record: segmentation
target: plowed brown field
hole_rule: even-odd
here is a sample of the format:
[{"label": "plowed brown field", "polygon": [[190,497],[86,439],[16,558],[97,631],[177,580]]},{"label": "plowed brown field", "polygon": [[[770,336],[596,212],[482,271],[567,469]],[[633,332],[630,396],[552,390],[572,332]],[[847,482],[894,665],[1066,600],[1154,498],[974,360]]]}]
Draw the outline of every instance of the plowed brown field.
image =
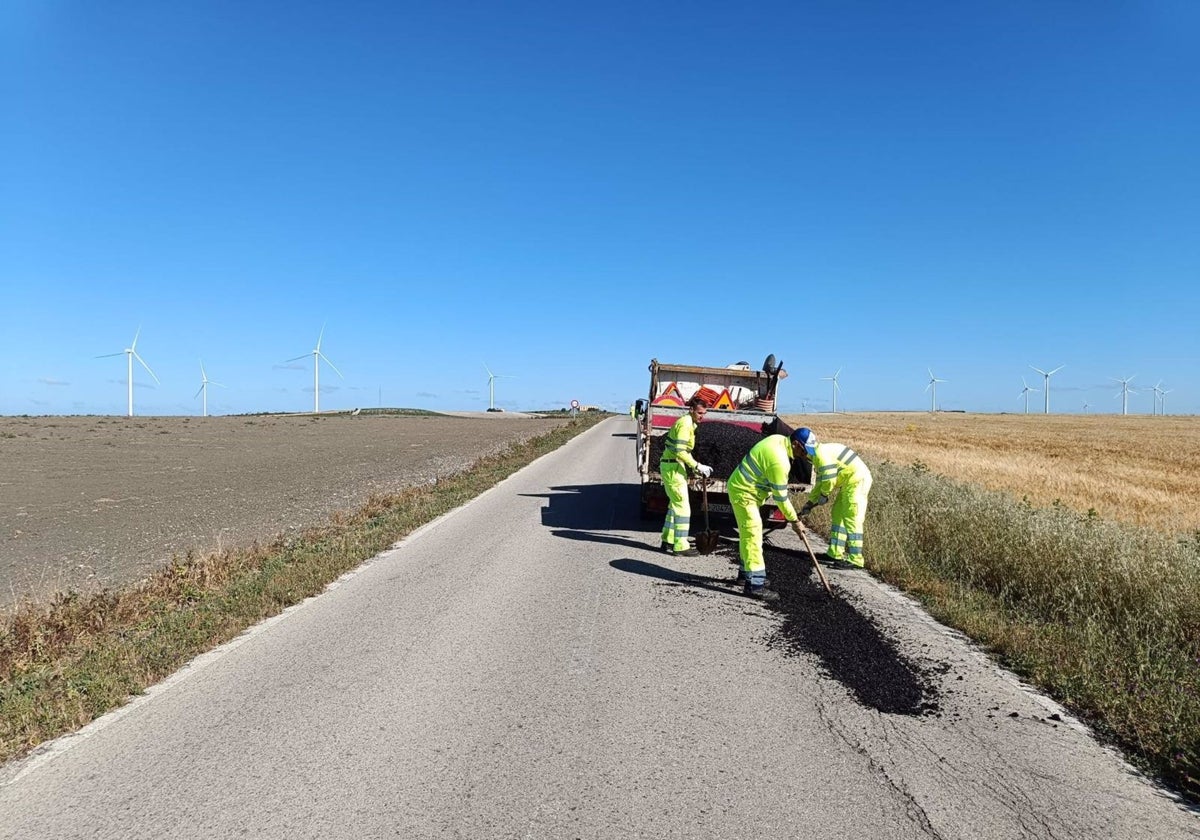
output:
[{"label": "plowed brown field", "polygon": [[24,597],[43,600],[68,589],[88,592],[141,579],[173,556],[252,544],[321,523],[334,512],[356,509],[373,493],[389,493],[460,471],[480,458],[561,426],[565,419],[485,415],[467,417],[383,415],[184,417],[0,417],[0,611]]}]

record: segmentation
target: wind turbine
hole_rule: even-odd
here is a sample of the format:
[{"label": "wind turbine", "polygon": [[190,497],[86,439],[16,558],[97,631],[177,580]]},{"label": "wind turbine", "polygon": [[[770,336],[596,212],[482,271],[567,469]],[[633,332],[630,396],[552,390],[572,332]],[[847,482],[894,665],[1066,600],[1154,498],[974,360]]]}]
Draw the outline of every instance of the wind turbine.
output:
[{"label": "wind turbine", "polygon": [[1089,403],[1085,401],[1083,405],[1084,414],[1087,415],[1088,414],[1088,410],[1090,407]]},{"label": "wind turbine", "polygon": [[1164,389],[1160,395],[1160,406],[1161,404],[1160,412],[1162,416],[1165,416],[1165,398],[1166,394],[1171,393],[1173,389]]},{"label": "wind turbine", "polygon": [[1028,415],[1029,399],[1028,395],[1031,391],[1035,392],[1039,389],[1030,388],[1022,376],[1023,390],[1020,392],[1019,397],[1024,397],[1024,413]]},{"label": "wind turbine", "polygon": [[1158,413],[1158,408],[1159,402],[1165,393],[1161,387],[1161,379],[1153,388],[1154,400],[1152,408],[1152,417]]},{"label": "wind turbine", "polygon": [[1163,380],[1159,379],[1157,385],[1154,385],[1154,408],[1159,414],[1166,415],[1166,395],[1170,394],[1171,390],[1163,388]]},{"label": "wind turbine", "polygon": [[822,377],[822,382],[827,380],[832,382],[832,412],[837,414],[837,395],[840,389],[838,378],[842,368],[839,368],[832,377]]},{"label": "wind turbine", "polygon": [[[316,347],[311,352],[314,364],[314,414],[319,413],[319,364],[322,359],[344,380],[344,377],[328,357],[321,352],[320,348],[323,337],[324,325],[320,331]],[[296,361],[306,358],[308,354],[304,355],[287,360],[287,362]]]},{"label": "wind turbine", "polygon": [[105,354],[95,358],[103,358],[119,356],[123,354],[127,356],[128,370],[128,416],[134,416],[133,392],[133,359],[136,358],[141,365],[148,371],[156,383],[161,384],[148,365],[136,351],[136,343],[140,334],[140,325],[130,347],[120,352],[111,354]]},{"label": "wind turbine", "polygon": [[516,378],[508,375],[498,374],[494,374],[484,362],[484,367],[488,374],[489,396],[489,412],[496,410],[494,404],[494,381],[498,378]]},{"label": "wind turbine", "polygon": [[201,360],[200,365],[202,376],[202,382],[200,388],[194,397],[203,394],[203,399],[202,403],[203,407],[203,416],[207,417],[207,386],[210,384],[220,387],[227,387],[219,383],[208,379],[202,362]]},{"label": "wind turbine", "polygon": [[1050,396],[1049,382],[1050,376],[1062,369],[1066,365],[1061,365],[1053,370],[1045,371],[1030,365],[1031,368],[1044,376],[1044,413],[1049,414]]},{"label": "wind turbine", "polygon": [[1137,393],[1136,390],[1129,389],[1129,383],[1135,377],[1131,376],[1124,379],[1110,378],[1122,385],[1122,391],[1116,395],[1122,398],[1122,415],[1127,415],[1128,396],[1130,392]]},{"label": "wind turbine", "polygon": [[931,369],[927,368],[930,375],[930,379],[925,390],[927,391],[931,391],[931,412],[935,414],[937,410],[936,399],[936,384],[939,382],[946,382],[947,380],[936,378]]}]

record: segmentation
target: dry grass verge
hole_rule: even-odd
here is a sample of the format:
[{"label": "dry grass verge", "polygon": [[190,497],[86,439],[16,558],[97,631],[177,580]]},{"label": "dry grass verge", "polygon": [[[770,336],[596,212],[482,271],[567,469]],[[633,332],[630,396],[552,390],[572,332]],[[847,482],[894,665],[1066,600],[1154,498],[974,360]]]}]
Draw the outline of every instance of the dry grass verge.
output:
[{"label": "dry grass verge", "polygon": [[1035,505],[1048,506],[1057,501],[1079,511],[1094,509],[1101,518],[1175,532],[1200,530],[1200,418],[1189,416],[1037,415],[990,415],[935,413],[867,413],[839,415],[792,415],[785,418],[791,426],[811,426],[822,439],[845,442],[871,458],[869,464],[887,460],[901,464],[924,463],[936,474],[1029,498]]},{"label": "dry grass verge", "polygon": [[338,515],[298,536],[243,550],[180,558],[138,586],[86,596],[65,592],[46,604],[23,603],[0,627],[0,762],[18,757],[44,741],[75,730],[169,675],[195,656],[233,638],[247,628],[324,589],[331,581],[386,549],[419,526],[451,510],[605,418],[586,414],[560,428],[481,460],[467,471],[392,495],[373,497],[357,511]]}]

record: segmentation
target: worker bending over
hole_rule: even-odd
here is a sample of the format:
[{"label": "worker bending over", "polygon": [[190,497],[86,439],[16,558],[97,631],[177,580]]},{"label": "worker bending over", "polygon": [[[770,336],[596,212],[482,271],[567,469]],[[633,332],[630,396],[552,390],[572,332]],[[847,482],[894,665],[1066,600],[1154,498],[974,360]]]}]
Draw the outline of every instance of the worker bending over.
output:
[{"label": "worker bending over", "polygon": [[864,567],[863,546],[864,525],[872,479],[870,470],[854,450],[840,443],[820,443],[809,428],[800,428],[794,435],[813,468],[813,487],[808,500],[801,509],[800,516],[807,515],[815,506],[826,503],[836,490],[837,496],[832,505],[828,558],[834,561],[844,561],[858,568]]},{"label": "worker bending over", "polygon": [[744,595],[770,601],[778,600],[779,594],[768,588],[763,550],[763,525],[760,508],[768,502],[774,503],[797,533],[801,533],[798,516],[788,496],[788,480],[792,462],[800,445],[796,440],[797,431],[790,437],[779,434],[768,435],[752,447],[727,482],[727,491],[738,526],[741,569],[738,578],[744,581]]}]

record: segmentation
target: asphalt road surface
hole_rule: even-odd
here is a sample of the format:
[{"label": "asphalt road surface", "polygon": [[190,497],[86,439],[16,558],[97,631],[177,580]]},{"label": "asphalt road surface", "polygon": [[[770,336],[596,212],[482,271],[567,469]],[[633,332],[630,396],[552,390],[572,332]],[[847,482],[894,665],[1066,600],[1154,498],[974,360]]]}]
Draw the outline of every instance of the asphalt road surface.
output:
[{"label": "asphalt road surface", "polygon": [[[0,772],[0,837],[9,838],[774,838],[1172,838],[1200,836],[1200,820],[1148,783],[1061,711],[862,572],[828,571],[838,596],[839,631],[870,635],[918,680],[922,703],[888,708],[822,638],[817,588],[774,609],[746,600],[726,579],[735,571],[724,554],[682,560],[659,553],[657,526],[638,521],[631,422],[614,417],[448,516],[421,530],[319,596],[244,635],[112,715]],[[773,552],[781,587],[809,587],[798,554]],[[793,534],[772,537],[785,550]]]}]

